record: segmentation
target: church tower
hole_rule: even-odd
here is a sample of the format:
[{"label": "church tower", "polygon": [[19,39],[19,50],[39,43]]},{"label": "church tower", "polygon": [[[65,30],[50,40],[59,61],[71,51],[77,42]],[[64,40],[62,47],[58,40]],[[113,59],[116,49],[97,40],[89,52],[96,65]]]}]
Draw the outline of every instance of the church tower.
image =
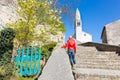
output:
[{"label": "church tower", "polygon": [[81,19],[80,12],[77,7],[75,17],[74,29],[75,28],[74,38],[81,43],[90,42],[92,41],[92,35],[91,35],[87,33],[82,31],[82,20]]},{"label": "church tower", "polygon": [[75,28],[75,32],[78,32],[74,34],[76,35],[75,36],[76,40],[80,39],[80,36],[77,36],[81,34],[82,30],[82,23],[80,13],[77,7],[75,18],[75,26],[74,26]]}]

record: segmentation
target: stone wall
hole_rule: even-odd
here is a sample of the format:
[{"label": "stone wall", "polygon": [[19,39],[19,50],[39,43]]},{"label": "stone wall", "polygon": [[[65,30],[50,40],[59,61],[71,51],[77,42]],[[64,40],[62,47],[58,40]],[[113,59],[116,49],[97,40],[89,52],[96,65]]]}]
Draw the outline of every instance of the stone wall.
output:
[{"label": "stone wall", "polygon": [[77,45],[90,46],[91,48],[91,46],[95,47],[100,51],[109,51],[120,52],[120,46],[113,45],[102,43],[89,42],[81,44],[79,44]]},{"label": "stone wall", "polygon": [[104,27],[104,29],[102,30],[104,30],[102,34],[102,43],[107,43],[107,39],[106,32],[106,27]]},{"label": "stone wall", "polygon": [[16,17],[16,0],[0,0],[0,28],[1,30],[4,26],[5,28],[5,24],[12,21],[15,21]]},{"label": "stone wall", "polygon": [[45,67],[44,66],[41,76],[37,79],[40,80],[74,80],[73,74],[72,73],[71,66],[69,62],[69,58],[68,55],[67,55],[65,50],[60,48],[56,48],[53,52],[46,64]]},{"label": "stone wall", "polygon": [[[113,22],[111,23],[106,25],[103,30],[102,35],[102,39],[103,43],[106,43],[114,45],[120,45],[120,20],[119,20],[115,22]],[[106,42],[106,40],[107,40],[107,41]]]}]

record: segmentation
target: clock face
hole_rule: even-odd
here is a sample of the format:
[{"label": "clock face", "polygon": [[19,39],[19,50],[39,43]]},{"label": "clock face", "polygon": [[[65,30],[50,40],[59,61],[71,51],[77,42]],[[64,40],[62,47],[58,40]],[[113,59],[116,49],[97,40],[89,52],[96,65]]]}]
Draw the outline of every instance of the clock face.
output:
[{"label": "clock face", "polygon": [[80,22],[77,22],[77,26],[80,26]]}]

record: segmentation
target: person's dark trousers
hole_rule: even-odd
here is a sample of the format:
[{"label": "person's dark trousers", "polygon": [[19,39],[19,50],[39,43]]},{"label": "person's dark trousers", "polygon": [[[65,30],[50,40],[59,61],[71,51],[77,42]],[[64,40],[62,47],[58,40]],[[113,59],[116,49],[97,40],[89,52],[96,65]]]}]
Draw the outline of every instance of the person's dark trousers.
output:
[{"label": "person's dark trousers", "polygon": [[68,49],[68,53],[70,62],[73,67],[73,64],[76,64],[74,51],[73,49]]}]

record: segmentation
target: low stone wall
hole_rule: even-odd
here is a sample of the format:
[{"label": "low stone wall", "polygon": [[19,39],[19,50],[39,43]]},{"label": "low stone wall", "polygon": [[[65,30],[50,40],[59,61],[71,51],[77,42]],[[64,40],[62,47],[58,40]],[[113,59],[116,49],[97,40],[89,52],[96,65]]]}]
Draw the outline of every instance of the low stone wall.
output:
[{"label": "low stone wall", "polygon": [[74,80],[74,78],[72,73],[71,66],[69,62],[69,58],[68,55],[67,55],[65,50],[60,48],[56,48],[58,49],[55,49],[50,57],[43,70],[41,76],[37,79],[40,80]]},{"label": "low stone wall", "polygon": [[98,49],[100,51],[109,51],[120,52],[120,46],[112,45],[107,44],[103,43],[98,43],[90,42],[86,42],[88,43],[79,44],[77,45],[89,46],[93,46],[97,48],[95,49]]}]

